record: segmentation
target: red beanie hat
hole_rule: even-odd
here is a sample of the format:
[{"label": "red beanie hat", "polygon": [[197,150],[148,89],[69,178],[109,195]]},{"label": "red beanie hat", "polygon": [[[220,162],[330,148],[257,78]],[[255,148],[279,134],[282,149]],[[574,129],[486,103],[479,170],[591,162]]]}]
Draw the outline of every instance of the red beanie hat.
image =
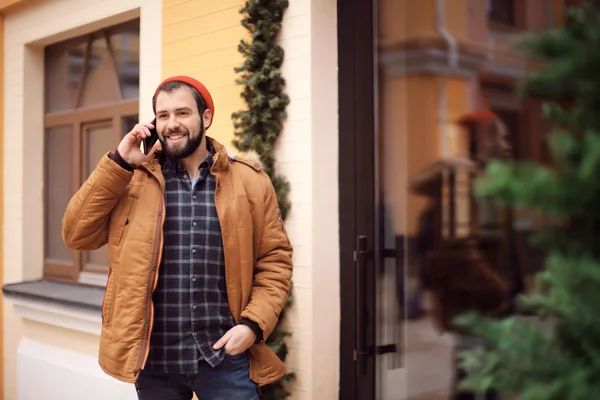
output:
[{"label": "red beanie hat", "polygon": [[211,112],[214,120],[214,104],[211,96],[208,90],[202,83],[195,79],[191,77],[187,76],[174,76],[166,79],[158,86],[155,92],[155,95],[164,84],[171,82],[182,82],[187,84],[197,89],[202,96],[208,108]]}]

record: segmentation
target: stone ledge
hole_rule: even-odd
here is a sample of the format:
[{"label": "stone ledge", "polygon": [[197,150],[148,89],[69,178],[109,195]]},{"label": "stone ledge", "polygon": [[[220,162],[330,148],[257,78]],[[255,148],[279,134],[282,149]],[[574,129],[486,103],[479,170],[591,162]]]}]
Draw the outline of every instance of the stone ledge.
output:
[{"label": "stone ledge", "polygon": [[21,317],[35,321],[96,335],[100,335],[101,329],[101,306],[104,294],[104,289],[100,287],[62,283],[42,280],[6,284],[3,288],[4,297],[13,304],[15,314]]},{"label": "stone ledge", "polygon": [[486,60],[485,56],[477,54],[471,54],[460,51],[457,54],[457,63],[455,67],[449,66],[449,54],[448,50],[434,47],[424,47],[413,49],[402,49],[383,52],[380,57],[379,62],[385,74],[389,76],[398,76],[428,74],[432,74],[446,76],[453,76],[463,78],[471,78],[475,77],[480,67]]}]

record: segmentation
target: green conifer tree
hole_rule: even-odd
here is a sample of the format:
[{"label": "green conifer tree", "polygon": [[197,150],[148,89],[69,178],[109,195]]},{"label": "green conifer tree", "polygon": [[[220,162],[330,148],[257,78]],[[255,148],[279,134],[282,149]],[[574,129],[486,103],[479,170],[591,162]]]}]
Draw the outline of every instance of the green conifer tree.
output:
[{"label": "green conifer tree", "polygon": [[543,247],[546,257],[544,270],[537,276],[538,284],[534,292],[520,299],[520,308],[535,316],[534,321],[516,315],[498,320],[487,319],[474,315],[462,316],[457,321],[483,338],[490,347],[470,350],[464,353],[463,365],[469,375],[463,383],[465,388],[482,392],[492,388],[515,396],[519,400],[589,400],[600,398],[600,274],[600,0],[590,0],[581,8],[570,10],[568,21],[563,27],[525,35],[521,41],[521,47],[530,58],[541,61],[541,67],[523,81],[524,94],[544,99],[545,117],[553,127],[547,138],[553,161],[551,167],[531,162],[492,162],[476,193],[515,208],[533,210],[548,221],[535,237],[537,244]]}]

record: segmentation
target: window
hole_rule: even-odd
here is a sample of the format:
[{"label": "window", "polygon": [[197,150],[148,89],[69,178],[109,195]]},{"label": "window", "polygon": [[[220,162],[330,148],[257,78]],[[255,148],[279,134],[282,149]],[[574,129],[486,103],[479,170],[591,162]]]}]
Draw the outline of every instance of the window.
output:
[{"label": "window", "polygon": [[81,281],[81,276],[93,274],[100,276],[106,275],[108,259],[106,247],[92,252],[75,252],[66,247],[61,238],[62,217],[69,200],[93,170],[103,154],[115,148],[124,134],[137,122],[139,105],[139,19],[90,34],[46,47],[45,54],[45,252],[44,278],[75,282]]},{"label": "window", "polygon": [[516,25],[515,16],[515,4],[514,0],[487,0],[487,8],[488,16],[489,20],[500,24],[512,26]]}]

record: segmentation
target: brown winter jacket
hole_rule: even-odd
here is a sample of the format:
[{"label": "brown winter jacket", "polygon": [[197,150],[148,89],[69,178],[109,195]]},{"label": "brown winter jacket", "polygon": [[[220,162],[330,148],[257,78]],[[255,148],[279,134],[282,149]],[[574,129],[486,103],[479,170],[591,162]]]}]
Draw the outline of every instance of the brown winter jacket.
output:
[{"label": "brown winter jacket", "polygon": [[[82,251],[97,249],[108,243],[109,261],[108,281],[102,309],[103,322],[98,363],[106,373],[121,381],[135,382],[147,359],[153,320],[152,292],[156,286],[162,251],[165,206],[163,197],[165,185],[159,161],[160,150],[156,156],[140,165],[134,172],[127,171],[110,159],[110,153],[103,157],[91,175],[70,201],[63,219],[63,239],[69,247]],[[209,137],[215,150],[214,163],[211,171],[217,178],[215,201],[221,227],[225,258],[226,282],[229,307],[236,322],[245,317],[258,324],[265,340],[274,329],[289,292],[292,273],[292,250],[280,216],[275,192],[269,177],[256,165],[238,157],[229,157],[225,148]],[[250,378],[260,386],[281,379],[286,370],[285,366],[263,340],[250,347]]]}]

